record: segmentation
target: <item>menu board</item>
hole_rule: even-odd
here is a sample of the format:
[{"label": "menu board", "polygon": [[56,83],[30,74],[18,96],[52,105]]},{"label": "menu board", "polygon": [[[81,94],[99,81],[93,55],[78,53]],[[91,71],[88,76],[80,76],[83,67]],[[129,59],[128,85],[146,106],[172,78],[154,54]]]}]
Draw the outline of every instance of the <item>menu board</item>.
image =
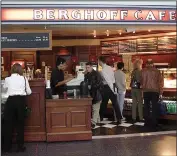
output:
[{"label": "menu board", "polygon": [[169,36],[167,37],[158,37],[158,52],[176,52],[176,36]]},{"label": "menu board", "polygon": [[127,40],[123,41],[119,41],[119,53],[123,53],[136,52],[136,40]]},{"label": "menu board", "polygon": [[27,50],[31,49],[40,50],[48,50],[52,49],[52,45],[51,43],[52,39],[52,35],[48,32],[7,32],[1,34],[1,44],[2,50],[13,50],[11,51],[20,50]]},{"label": "menu board", "polygon": [[137,39],[137,52],[156,52],[157,50],[157,38],[147,38],[143,39]]},{"label": "menu board", "polygon": [[104,41],[106,42],[101,42],[101,50],[103,55],[110,54],[118,54],[119,44],[119,42],[117,41]]}]

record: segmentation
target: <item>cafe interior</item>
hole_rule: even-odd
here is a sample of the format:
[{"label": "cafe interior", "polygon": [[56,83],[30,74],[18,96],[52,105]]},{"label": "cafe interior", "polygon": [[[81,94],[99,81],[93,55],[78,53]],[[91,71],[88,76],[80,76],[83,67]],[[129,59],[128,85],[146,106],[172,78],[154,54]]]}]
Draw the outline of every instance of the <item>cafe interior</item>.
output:
[{"label": "cafe interior", "polygon": [[[101,135],[114,134],[113,130],[106,130],[99,128],[91,131],[91,98],[80,98],[80,85],[84,78],[85,65],[88,61],[92,62],[95,70],[101,71],[101,68],[98,64],[98,57],[102,55],[106,57],[107,63],[109,65],[116,70],[117,62],[124,62],[125,68],[127,88],[124,109],[124,116],[131,117],[131,103],[132,105],[130,82],[130,75],[133,68],[133,62],[137,59],[142,59],[144,67],[147,60],[152,59],[156,68],[160,70],[164,77],[164,88],[163,99],[165,103],[166,101],[168,114],[160,116],[160,120],[166,120],[166,123],[177,120],[175,111],[176,105],[176,67],[177,63],[176,56],[176,26],[170,25],[137,25],[96,24],[83,24],[39,25],[20,25],[2,25],[2,32],[15,33],[49,33],[49,40],[50,46],[46,48],[3,48],[1,55],[1,78],[2,80],[9,76],[11,67],[15,63],[20,63],[24,68],[24,74],[28,79],[33,93],[28,98],[28,106],[32,109],[30,116],[26,119],[25,134],[25,141],[46,141],[50,142],[57,141],[88,140],[92,138],[92,135]],[[66,99],[59,99],[52,95],[52,99],[46,97],[46,90],[50,88],[50,80],[51,72],[56,66],[56,59],[59,57],[66,59],[68,66],[65,74],[71,74],[75,76],[74,79],[67,83],[68,90]],[[105,116],[110,119],[113,115],[113,111],[111,102],[109,102],[107,111]],[[2,92],[2,96],[5,100],[5,93]],[[76,89],[76,95],[73,93]],[[1,85],[3,88],[3,80]]]}]

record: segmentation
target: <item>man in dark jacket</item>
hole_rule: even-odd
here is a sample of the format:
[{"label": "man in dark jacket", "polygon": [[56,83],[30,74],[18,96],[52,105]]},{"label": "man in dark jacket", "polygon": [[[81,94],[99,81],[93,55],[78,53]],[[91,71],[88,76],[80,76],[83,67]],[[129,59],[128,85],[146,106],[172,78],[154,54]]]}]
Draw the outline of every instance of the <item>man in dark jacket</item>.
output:
[{"label": "man in dark jacket", "polygon": [[96,125],[96,123],[100,121],[99,110],[100,112],[100,105],[102,101],[102,99],[101,90],[103,86],[101,74],[100,76],[99,72],[95,71],[92,66],[92,63],[90,62],[89,61],[86,65],[86,69],[85,80],[88,84],[88,88],[91,96],[93,98],[92,103],[92,127],[93,129]]}]

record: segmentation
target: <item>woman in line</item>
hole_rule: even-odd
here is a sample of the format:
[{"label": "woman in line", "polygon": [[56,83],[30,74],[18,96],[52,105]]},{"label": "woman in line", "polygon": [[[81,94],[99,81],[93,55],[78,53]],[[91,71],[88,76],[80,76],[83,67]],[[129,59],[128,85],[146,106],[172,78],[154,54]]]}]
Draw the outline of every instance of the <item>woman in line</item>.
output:
[{"label": "woman in line", "polygon": [[4,148],[5,152],[10,152],[12,147],[12,135],[14,127],[15,126],[14,123],[16,124],[16,129],[17,135],[16,139],[17,143],[17,152],[24,152],[26,149],[24,145],[24,125],[25,113],[26,99],[26,95],[30,95],[31,93],[31,91],[28,80],[23,76],[23,70],[21,65],[17,63],[13,65],[11,69],[11,76],[6,78],[5,81],[4,88],[8,88],[7,89],[8,98],[5,105],[4,116],[4,126],[5,130],[4,143]]},{"label": "woman in line", "polygon": [[132,119],[133,121],[131,122],[135,123],[136,121],[137,113],[136,111],[138,106],[138,108],[139,120],[142,121],[143,119],[143,102],[142,91],[140,81],[141,83],[141,76],[142,64],[142,60],[137,59],[134,63],[134,68],[131,75],[131,93],[133,102],[132,105]]},{"label": "woman in line", "polygon": [[[123,62],[119,62],[117,65],[117,71],[115,73],[115,81],[117,89],[118,89],[117,98],[121,113],[123,121],[124,120],[126,119],[123,116],[123,114],[124,102],[126,90],[126,74],[123,72],[124,68],[124,64]],[[117,120],[115,115],[115,111],[114,114],[115,120]]]}]

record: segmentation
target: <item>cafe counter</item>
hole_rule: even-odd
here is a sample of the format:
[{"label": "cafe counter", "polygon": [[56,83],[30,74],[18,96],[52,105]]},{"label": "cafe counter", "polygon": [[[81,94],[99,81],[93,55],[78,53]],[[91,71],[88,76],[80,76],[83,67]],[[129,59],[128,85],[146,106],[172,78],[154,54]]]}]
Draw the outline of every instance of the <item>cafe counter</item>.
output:
[{"label": "cafe counter", "polygon": [[46,109],[45,108],[45,80],[43,79],[37,79],[33,80],[30,80],[29,83],[32,93],[31,95],[27,96],[27,106],[31,108],[31,112],[29,116],[27,118],[25,122],[25,141],[46,141],[46,131],[45,118],[46,120],[45,113]]},{"label": "cafe counter", "polygon": [[[31,95],[27,96],[27,104],[30,109],[31,107],[31,112],[25,121],[25,142],[42,141],[54,142],[55,141],[63,141],[86,140],[92,140],[91,123],[91,107],[92,99],[88,97],[69,98],[65,99],[45,99],[45,95],[46,85],[44,79],[36,79],[34,80],[30,80],[29,83],[32,91]],[[1,101],[2,105],[1,109],[4,108],[7,96],[5,89],[1,95],[2,99]],[[3,109],[0,110],[3,116]],[[3,121],[2,124],[3,127]],[[2,84],[3,87],[3,83]]]},{"label": "cafe counter", "polygon": [[50,99],[46,100],[46,130],[47,142],[62,141],[86,140],[91,140],[92,138],[91,123],[91,107],[92,99],[87,97],[80,97],[76,98],[58,99]]}]

